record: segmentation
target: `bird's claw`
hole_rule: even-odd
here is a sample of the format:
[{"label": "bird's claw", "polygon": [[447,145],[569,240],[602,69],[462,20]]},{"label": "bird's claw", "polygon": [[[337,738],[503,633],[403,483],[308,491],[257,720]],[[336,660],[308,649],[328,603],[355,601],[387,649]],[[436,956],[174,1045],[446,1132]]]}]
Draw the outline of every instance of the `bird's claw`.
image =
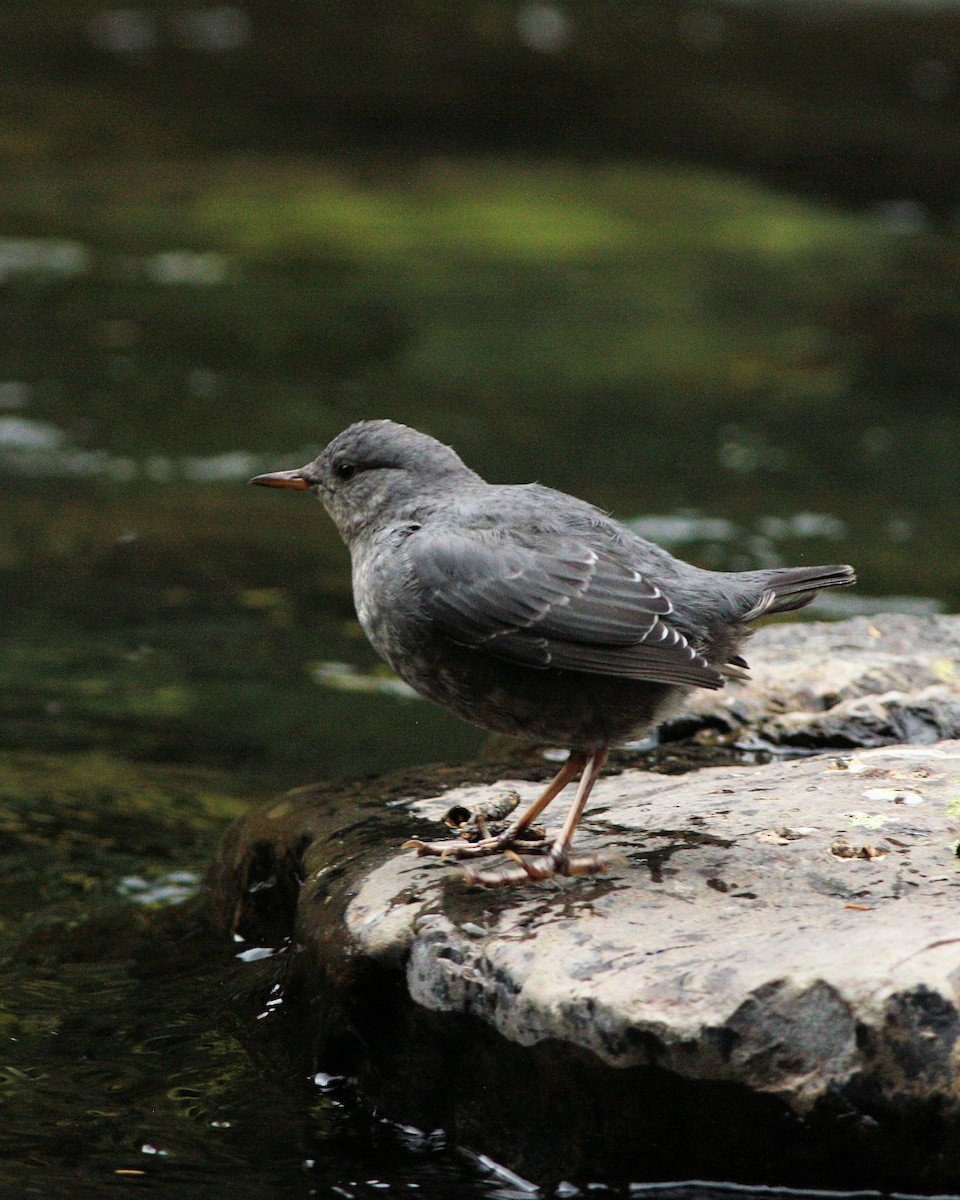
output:
[{"label": "bird's claw", "polygon": [[493,854],[503,848],[498,839],[488,839],[476,842],[467,842],[457,838],[434,842],[428,842],[418,839],[411,839],[404,843],[402,849],[414,849],[419,857],[430,856],[440,857],[440,859],[474,857]]},{"label": "bird's claw", "polygon": [[429,842],[414,838],[404,842],[401,849],[414,849],[419,857],[434,856],[444,859],[451,858],[458,859],[465,858],[484,857],[514,849],[520,850],[528,854],[546,854],[552,846],[552,838],[541,837],[532,839],[514,839],[503,834],[498,836],[471,842],[456,838],[433,842]]},{"label": "bird's claw", "polygon": [[489,887],[537,882],[558,876],[579,876],[605,873],[615,861],[621,861],[620,856],[603,853],[573,856],[552,850],[539,862],[532,862],[512,850],[506,850],[505,855],[514,865],[490,869],[480,869],[468,866],[463,868],[462,875],[466,882],[480,886]]}]

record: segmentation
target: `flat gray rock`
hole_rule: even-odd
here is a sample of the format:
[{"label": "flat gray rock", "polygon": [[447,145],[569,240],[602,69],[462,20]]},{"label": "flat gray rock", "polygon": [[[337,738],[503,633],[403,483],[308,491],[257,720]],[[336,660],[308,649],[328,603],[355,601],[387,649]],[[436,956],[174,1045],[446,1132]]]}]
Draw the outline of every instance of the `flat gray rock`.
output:
[{"label": "flat gray rock", "polygon": [[[960,1075],[949,1065],[960,1026],[960,860],[960,741],[926,747],[902,746],[744,768],[717,768],[672,778],[632,770],[599,782],[577,843],[581,850],[615,849],[625,857],[597,890],[584,880],[516,890],[489,912],[478,895],[467,920],[453,918],[446,906],[451,868],[398,853],[360,879],[344,916],[354,951],[402,968],[411,997],[426,1008],[475,1014],[519,1045],[555,1038],[589,1050],[614,1067],[654,1064],[690,1078],[733,1081],[784,1097],[798,1109],[867,1070],[882,1093],[891,1097],[906,1089],[960,1101]],[[438,820],[451,804],[468,804],[491,791],[472,787],[412,804],[414,814]],[[522,781],[504,780],[527,801],[538,789]]]}]

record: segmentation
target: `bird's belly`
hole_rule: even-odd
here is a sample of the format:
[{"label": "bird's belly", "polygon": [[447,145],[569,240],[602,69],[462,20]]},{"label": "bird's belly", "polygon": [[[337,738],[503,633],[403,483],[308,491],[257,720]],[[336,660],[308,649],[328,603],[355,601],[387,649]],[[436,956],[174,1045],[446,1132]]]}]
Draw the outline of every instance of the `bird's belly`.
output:
[{"label": "bird's belly", "polygon": [[528,737],[579,750],[626,741],[667,717],[681,701],[687,689],[665,684],[559,670],[527,668],[447,641],[440,652],[435,644],[426,643],[396,659],[388,655],[398,673],[415,689],[473,724],[505,734]]},{"label": "bird's belly", "polygon": [[688,690],[673,685],[555,669],[524,666],[453,642],[420,617],[415,604],[397,603],[397,597],[383,590],[380,558],[371,554],[354,557],[354,592],[359,620],[372,646],[413,689],[472,723],[490,730],[581,750],[627,741],[670,715]]}]

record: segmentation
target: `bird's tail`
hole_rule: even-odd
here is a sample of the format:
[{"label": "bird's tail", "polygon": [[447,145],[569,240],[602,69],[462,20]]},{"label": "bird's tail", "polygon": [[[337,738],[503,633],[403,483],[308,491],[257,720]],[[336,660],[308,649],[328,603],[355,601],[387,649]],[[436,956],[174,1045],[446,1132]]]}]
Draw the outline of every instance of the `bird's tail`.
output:
[{"label": "bird's tail", "polygon": [[751,606],[741,619],[745,622],[753,621],[761,616],[791,611],[802,607],[811,602],[821,589],[851,585],[857,581],[854,570],[849,564],[811,567],[783,568],[754,573],[761,590]]}]

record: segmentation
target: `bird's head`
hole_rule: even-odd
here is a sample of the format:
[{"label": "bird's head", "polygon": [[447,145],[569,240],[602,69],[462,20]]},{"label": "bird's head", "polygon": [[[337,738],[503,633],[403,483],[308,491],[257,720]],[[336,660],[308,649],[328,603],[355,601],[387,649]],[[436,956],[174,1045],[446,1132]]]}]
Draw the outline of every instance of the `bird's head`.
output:
[{"label": "bird's head", "polygon": [[325,506],[347,544],[398,517],[403,506],[423,499],[431,492],[443,495],[468,479],[479,479],[451,448],[410,427],[387,420],[356,422],[334,438],[316,459],[302,468],[257,476],[250,482],[260,485],[313,491]]}]

